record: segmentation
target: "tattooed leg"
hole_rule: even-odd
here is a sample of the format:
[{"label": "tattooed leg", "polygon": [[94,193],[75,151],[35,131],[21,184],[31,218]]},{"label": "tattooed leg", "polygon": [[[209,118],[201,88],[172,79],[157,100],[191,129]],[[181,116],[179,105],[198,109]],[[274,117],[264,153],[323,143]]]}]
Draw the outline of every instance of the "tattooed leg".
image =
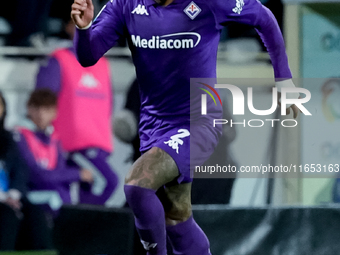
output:
[{"label": "tattooed leg", "polygon": [[141,156],[132,166],[125,180],[125,184],[130,185],[156,190],[167,183],[175,179],[179,174],[177,166],[174,160],[163,150],[156,147],[154,147]]},{"label": "tattooed leg", "polygon": [[181,222],[188,220],[192,214],[191,205],[191,183],[177,184],[173,185],[169,183],[169,184],[162,188],[158,191],[158,195],[163,205],[165,211],[166,225],[175,225]]},{"label": "tattooed leg", "polygon": [[157,189],[176,178],[179,174],[176,163],[174,161],[166,152],[159,148],[154,147],[138,159],[133,165],[125,180],[125,184],[124,189],[127,201],[135,216],[135,224],[143,245],[148,252],[147,255],[166,255],[166,233],[164,209],[159,199],[155,193]]},{"label": "tattooed leg", "polygon": [[166,225],[167,225],[166,229],[168,238],[171,244],[173,250],[173,254],[184,255],[211,255],[209,247],[210,247],[208,239],[202,230],[193,219],[191,207],[191,183],[184,184],[179,184],[165,187],[164,192],[165,196],[160,196],[162,200],[165,209]]}]

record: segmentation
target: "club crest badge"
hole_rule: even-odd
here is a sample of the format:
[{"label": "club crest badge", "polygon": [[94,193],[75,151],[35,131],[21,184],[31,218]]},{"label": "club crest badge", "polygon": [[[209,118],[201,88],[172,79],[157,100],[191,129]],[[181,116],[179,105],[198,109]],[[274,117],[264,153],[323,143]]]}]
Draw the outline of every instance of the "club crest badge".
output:
[{"label": "club crest badge", "polygon": [[193,20],[201,11],[201,9],[192,1],[184,10],[185,13]]}]

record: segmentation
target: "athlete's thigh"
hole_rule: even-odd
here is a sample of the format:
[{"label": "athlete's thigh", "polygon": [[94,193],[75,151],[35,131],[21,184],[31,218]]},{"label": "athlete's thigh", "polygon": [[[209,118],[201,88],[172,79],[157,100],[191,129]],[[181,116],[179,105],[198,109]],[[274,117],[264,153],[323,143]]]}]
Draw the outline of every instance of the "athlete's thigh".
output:
[{"label": "athlete's thigh", "polygon": [[150,189],[157,190],[162,186],[172,181],[179,176],[179,172],[177,166],[175,162],[170,155],[163,150],[157,147],[153,147],[141,156],[132,166],[130,170],[125,179],[125,183],[128,185],[132,185]]},{"label": "athlete's thigh", "polygon": [[157,194],[161,201],[165,210],[166,220],[167,225],[174,225],[179,222],[186,221],[190,217],[192,213],[191,206],[191,183],[184,183],[180,184],[173,182],[166,185],[159,190]]}]

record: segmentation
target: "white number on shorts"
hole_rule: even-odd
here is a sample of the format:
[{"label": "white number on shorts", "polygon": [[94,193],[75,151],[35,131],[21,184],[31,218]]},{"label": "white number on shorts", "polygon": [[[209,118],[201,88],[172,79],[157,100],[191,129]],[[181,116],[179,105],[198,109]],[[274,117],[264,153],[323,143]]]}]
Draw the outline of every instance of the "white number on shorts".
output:
[{"label": "white number on shorts", "polygon": [[179,148],[179,145],[183,145],[184,141],[180,139],[186,137],[187,137],[191,134],[190,133],[187,129],[179,129],[178,132],[180,134],[178,134],[171,136],[169,141],[164,142],[164,143],[169,145],[171,148],[175,149],[177,154],[180,152],[178,152]]}]

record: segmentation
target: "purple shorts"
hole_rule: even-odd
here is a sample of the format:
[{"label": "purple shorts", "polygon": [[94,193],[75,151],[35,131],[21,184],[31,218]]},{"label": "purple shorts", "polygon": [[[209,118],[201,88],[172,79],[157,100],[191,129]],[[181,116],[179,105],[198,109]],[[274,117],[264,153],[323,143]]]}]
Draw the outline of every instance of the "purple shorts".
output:
[{"label": "purple shorts", "polygon": [[208,119],[194,123],[189,123],[189,121],[177,122],[171,121],[148,116],[148,121],[140,129],[140,135],[141,145],[140,150],[142,154],[154,147],[160,148],[169,154],[174,160],[177,165],[180,174],[177,179],[177,183],[187,183],[193,180],[192,175],[194,167],[202,165],[210,156],[213,152],[218,142],[221,132],[221,128],[214,128],[211,121]]}]

